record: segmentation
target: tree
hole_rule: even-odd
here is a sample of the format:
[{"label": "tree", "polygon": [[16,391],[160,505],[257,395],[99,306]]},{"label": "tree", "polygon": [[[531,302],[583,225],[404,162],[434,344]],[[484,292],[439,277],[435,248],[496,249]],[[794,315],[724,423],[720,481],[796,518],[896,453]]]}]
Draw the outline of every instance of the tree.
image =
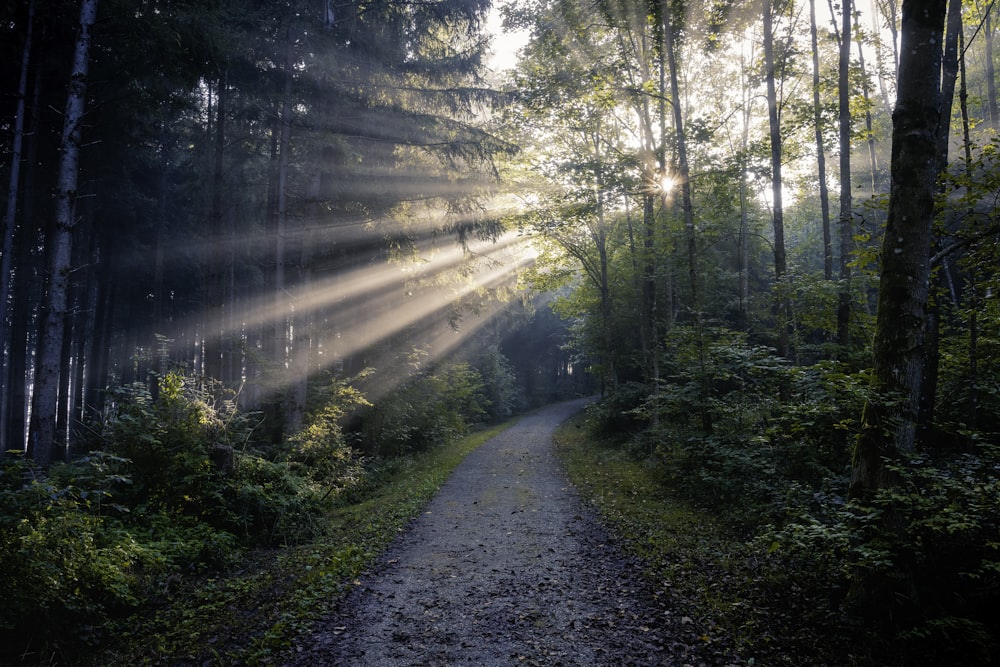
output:
[{"label": "tree", "polygon": [[832,238],[830,224],[829,197],[828,186],[826,176],[826,163],[823,133],[822,110],[820,100],[820,78],[818,41],[816,19],[815,0],[809,0],[810,12],[810,31],[812,62],[813,118],[817,159],[817,171],[821,212],[821,221],[823,238],[824,276],[827,280],[831,280],[833,275],[833,263]]},{"label": "tree", "polygon": [[855,447],[850,488],[851,498],[868,499],[876,491],[895,482],[891,464],[914,452],[926,339],[926,311],[928,300],[936,180],[939,174],[938,143],[942,107],[941,92],[942,49],[947,0],[904,0],[902,8],[900,61],[897,99],[894,111],[889,209],[882,245],[880,278],[873,349],[873,394],[864,409],[859,437]]},{"label": "tree", "polygon": [[789,298],[786,285],[787,263],[784,235],[782,169],[782,139],[776,85],[776,69],[774,51],[772,0],[762,0],[763,34],[766,92],[767,98],[771,162],[771,180],[774,266],[775,280],[775,310],[777,333],[777,351],[780,356],[788,358],[791,353],[789,329],[791,325]]},{"label": "tree", "polygon": [[96,20],[98,0],[81,0],[79,26],[64,119],[58,184],[55,199],[56,203],[54,233],[49,245],[50,257],[45,319],[36,378],[31,432],[28,452],[39,465],[46,466],[51,462],[53,446],[56,440],[56,417],[60,376],[68,370],[61,367],[72,264],[73,236],[76,220],[74,207],[77,196],[79,158],[85,109],[88,71],[90,62],[91,30]]},{"label": "tree", "polygon": [[2,228],[2,248],[0,252],[0,356],[4,360],[0,365],[0,392],[4,397],[0,402],[0,441],[4,438],[12,404],[7,398],[13,390],[13,384],[19,381],[10,374],[8,360],[13,356],[14,350],[7,351],[11,343],[9,317],[10,286],[13,278],[12,274],[15,231],[17,227],[17,213],[23,150],[29,68],[31,56],[35,14],[35,0],[29,0],[25,40],[23,45],[18,87],[10,165],[9,186]]},{"label": "tree", "polygon": [[846,350],[849,344],[851,313],[851,251],[853,247],[854,226],[853,221],[853,206],[851,186],[851,154],[850,69],[851,30],[851,0],[844,0],[842,8],[842,28],[840,38],[840,51],[838,75],[838,87],[840,155],[840,190],[839,235],[840,242],[839,275],[841,283],[839,293],[837,315],[837,340],[841,347]]}]

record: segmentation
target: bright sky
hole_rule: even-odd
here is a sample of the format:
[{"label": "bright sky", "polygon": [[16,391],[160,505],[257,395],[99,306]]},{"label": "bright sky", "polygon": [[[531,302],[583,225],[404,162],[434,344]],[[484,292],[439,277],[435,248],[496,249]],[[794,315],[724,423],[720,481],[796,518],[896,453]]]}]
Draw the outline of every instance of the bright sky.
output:
[{"label": "bright sky", "polygon": [[530,34],[526,31],[517,31],[513,33],[505,33],[501,25],[502,21],[497,3],[493,4],[488,18],[487,29],[493,36],[493,54],[489,61],[490,68],[498,72],[513,67],[516,62],[516,52],[526,44]]}]

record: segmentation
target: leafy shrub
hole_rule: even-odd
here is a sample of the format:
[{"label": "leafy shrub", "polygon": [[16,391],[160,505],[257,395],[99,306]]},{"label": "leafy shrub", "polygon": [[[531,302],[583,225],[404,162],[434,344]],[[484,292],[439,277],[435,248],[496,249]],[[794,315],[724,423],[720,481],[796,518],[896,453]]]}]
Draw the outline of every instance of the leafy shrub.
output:
[{"label": "leafy shrub", "polygon": [[479,374],[482,382],[483,406],[486,412],[486,417],[492,422],[498,422],[511,416],[523,407],[523,401],[516,374],[510,362],[496,345],[488,347],[476,361],[475,368]]},{"label": "leafy shrub", "polygon": [[[111,498],[120,506],[129,506],[133,514],[131,522],[156,534],[168,527],[160,518],[200,534],[206,541],[205,553],[188,553],[195,563],[225,563],[229,558],[225,551],[240,542],[246,546],[301,539],[318,507],[317,489],[307,477],[340,472],[328,460],[335,448],[325,441],[338,438],[339,431],[330,435],[330,420],[316,419],[293,445],[290,460],[271,461],[248,448],[253,436],[252,416],[239,413],[233,401],[225,398],[214,384],[173,372],[160,379],[156,400],[145,385],[134,385],[114,395],[113,408],[102,425],[96,445],[126,461],[130,485],[117,489]],[[196,538],[189,534],[180,543]]]},{"label": "leafy shrub", "polygon": [[101,449],[73,463],[55,465],[45,474],[18,457],[0,462],[0,580],[0,632],[11,651],[24,650],[26,642],[53,651],[69,651],[81,641],[96,642],[106,621],[162,593],[178,573],[195,573],[232,566],[244,547],[297,541],[312,533],[322,498],[330,488],[349,483],[360,467],[339,426],[344,407],[359,400],[346,386],[335,385],[326,402],[280,460],[268,460],[252,449],[253,423],[212,385],[175,372],[160,378],[156,399],[147,386],[136,384],[116,393],[103,423],[96,428],[90,445]]},{"label": "leafy shrub", "polygon": [[588,409],[592,426],[597,433],[615,438],[620,441],[629,435],[639,432],[651,422],[646,409],[651,392],[649,385],[637,382],[626,382],[618,385],[610,390],[603,400]]},{"label": "leafy shrub", "polygon": [[146,550],[132,538],[117,529],[117,523],[101,516],[101,499],[106,496],[107,489],[76,485],[60,486],[33,469],[24,459],[7,457],[0,462],[0,600],[0,645],[15,649],[31,645],[48,646],[58,640],[68,643],[97,640],[95,632],[109,613],[137,604],[135,571],[146,558]]},{"label": "leafy shrub", "polygon": [[310,413],[305,428],[290,438],[291,449],[287,456],[288,460],[301,466],[305,473],[313,479],[334,489],[347,487],[356,482],[362,470],[359,458],[343,428],[343,424],[348,415],[362,407],[371,407],[371,403],[356,389],[344,381],[334,380],[321,391],[317,401],[319,407]]},{"label": "leafy shrub", "polygon": [[460,362],[417,377],[393,391],[369,411],[365,419],[365,435],[370,449],[382,455],[393,456],[423,450],[467,433],[469,425],[483,420],[487,415],[488,401],[484,394],[484,386],[480,374],[466,362]]},{"label": "leafy shrub", "polygon": [[940,664],[993,664],[1000,656],[1000,647],[995,631],[994,612],[1000,598],[1000,481],[996,474],[1000,459],[995,451],[985,447],[974,453],[941,460],[919,458],[892,468],[898,483],[880,490],[870,504],[825,502],[802,512],[797,519],[768,534],[772,552],[796,559],[798,572],[826,572],[832,580],[853,581],[847,609],[864,621],[857,624],[869,630],[868,640],[879,650],[879,664],[933,665]]}]

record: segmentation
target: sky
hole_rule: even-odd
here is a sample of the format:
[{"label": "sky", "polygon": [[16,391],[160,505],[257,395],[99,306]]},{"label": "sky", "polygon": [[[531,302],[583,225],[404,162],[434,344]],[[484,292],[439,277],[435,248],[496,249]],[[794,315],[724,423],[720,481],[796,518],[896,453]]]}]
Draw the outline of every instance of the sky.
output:
[{"label": "sky", "polygon": [[513,67],[516,62],[516,52],[527,43],[529,36],[528,31],[517,31],[513,33],[505,33],[501,25],[502,21],[497,3],[493,4],[488,18],[487,29],[493,36],[493,53],[489,62],[492,69],[497,72]]}]

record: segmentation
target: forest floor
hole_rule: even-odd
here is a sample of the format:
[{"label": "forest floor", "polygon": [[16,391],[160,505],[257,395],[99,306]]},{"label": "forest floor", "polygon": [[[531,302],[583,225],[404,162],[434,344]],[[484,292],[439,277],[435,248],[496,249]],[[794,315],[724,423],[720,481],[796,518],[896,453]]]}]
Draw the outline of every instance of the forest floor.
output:
[{"label": "forest floor", "polygon": [[558,425],[586,405],[583,400],[552,406],[527,416],[468,455],[421,514],[310,633],[297,637],[284,663],[290,667],[328,665],[383,667],[399,665],[589,665],[727,665],[739,662],[705,640],[704,628],[652,589],[640,563],[621,548],[569,482],[553,448],[552,437]]}]

